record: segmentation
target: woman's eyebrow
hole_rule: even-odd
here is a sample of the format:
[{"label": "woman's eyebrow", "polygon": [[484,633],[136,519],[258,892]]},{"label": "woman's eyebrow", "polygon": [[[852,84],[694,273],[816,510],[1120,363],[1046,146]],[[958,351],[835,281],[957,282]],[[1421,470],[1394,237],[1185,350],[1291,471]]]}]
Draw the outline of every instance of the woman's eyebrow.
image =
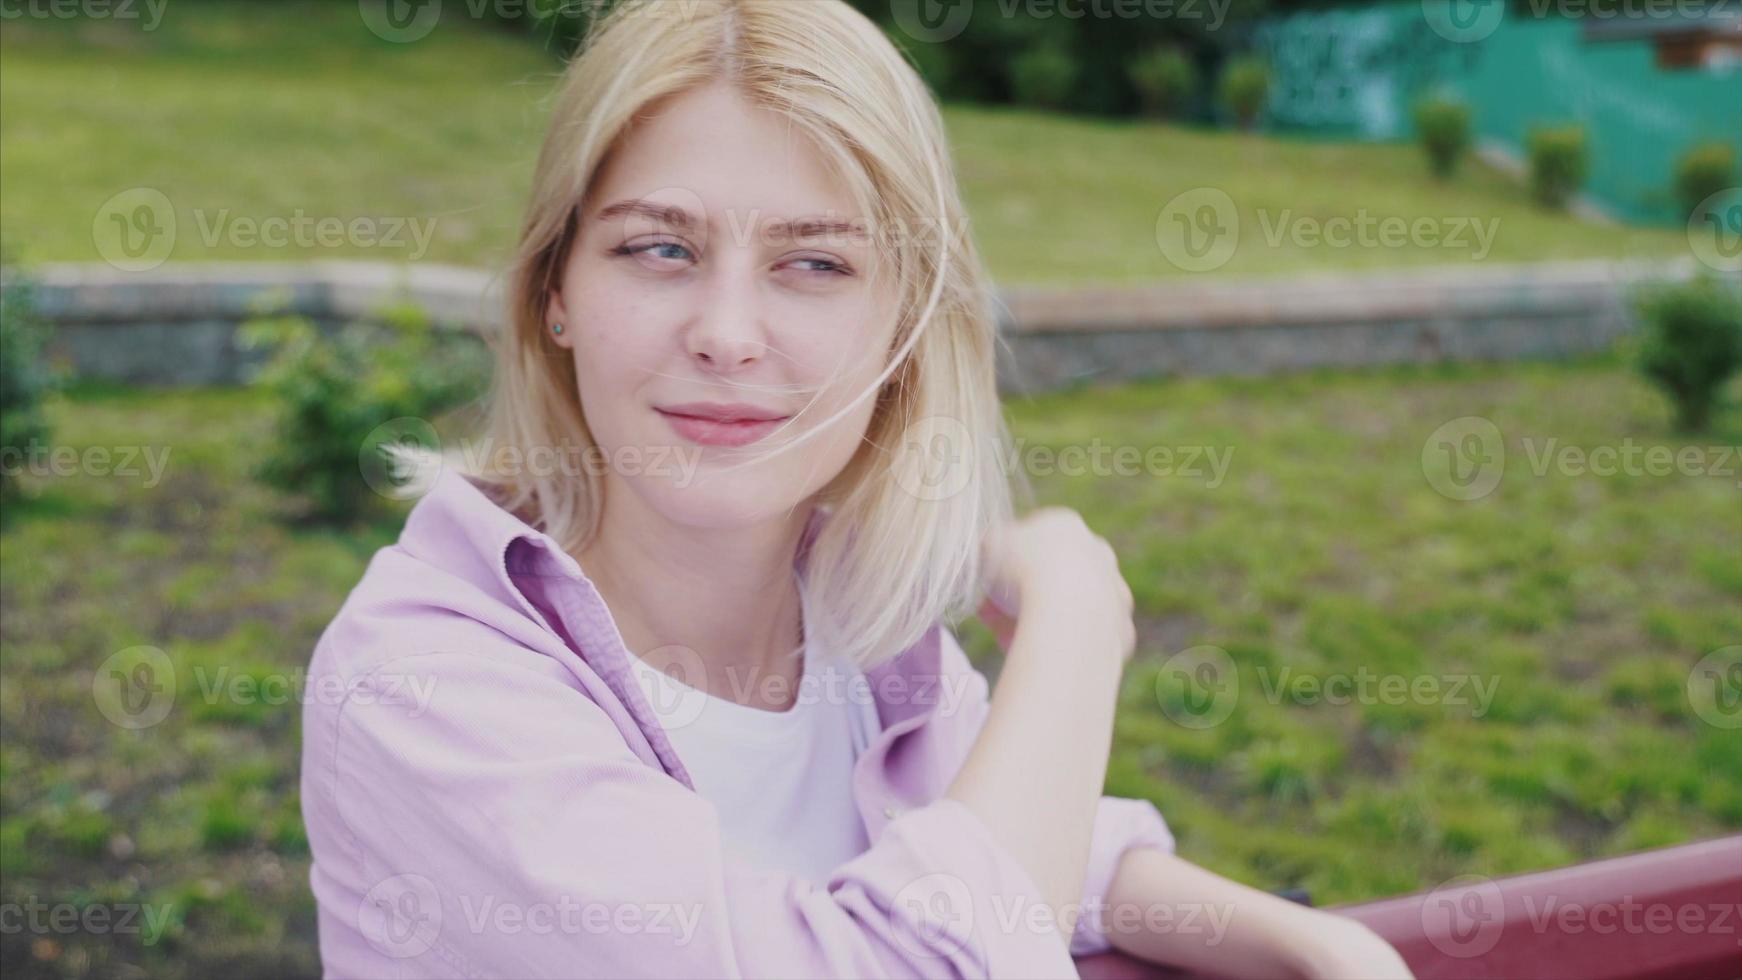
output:
[{"label": "woman's eyebrow", "polygon": [[[816,216],[807,216],[773,222],[764,229],[764,234],[781,239],[809,239],[839,236],[862,237],[868,233],[865,223],[860,220],[851,220],[825,214]],[[699,222],[692,213],[677,205],[664,205],[640,199],[618,201],[601,209],[594,218],[600,221],[610,221],[636,214],[661,225],[688,231],[698,227]]]}]

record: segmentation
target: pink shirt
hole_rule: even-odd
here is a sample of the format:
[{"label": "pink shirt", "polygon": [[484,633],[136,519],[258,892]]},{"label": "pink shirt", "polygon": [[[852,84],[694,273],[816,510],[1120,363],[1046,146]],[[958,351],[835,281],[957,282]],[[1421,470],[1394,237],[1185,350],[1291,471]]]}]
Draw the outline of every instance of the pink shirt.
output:
[{"label": "pink shirt", "polygon": [[571,556],[450,469],[413,509],[397,544],[381,549],[315,648],[305,699],[302,791],[324,968],[328,977],[835,977],[1076,976],[1072,958],[1109,949],[1097,913],[1123,850],[1137,846],[1173,849],[1168,826],[1149,802],[1103,796],[1097,812],[1080,919],[1068,947],[1043,914],[1041,888],[969,807],[943,796],[987,717],[988,685],[941,623],[895,659],[867,673],[883,730],[854,764],[851,787],[871,846],[820,881],[748,865],[722,847],[719,814],[697,793],[629,669],[628,653],[600,595]]}]

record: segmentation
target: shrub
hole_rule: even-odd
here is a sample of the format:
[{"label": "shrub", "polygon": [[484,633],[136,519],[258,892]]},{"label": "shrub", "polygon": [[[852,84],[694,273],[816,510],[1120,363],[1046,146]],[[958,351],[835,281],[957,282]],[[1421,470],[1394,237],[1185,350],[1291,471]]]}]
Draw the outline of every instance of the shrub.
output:
[{"label": "shrub", "polygon": [[1643,374],[1666,392],[1675,407],[1677,426],[1688,433],[1705,430],[1726,380],[1742,366],[1742,300],[1732,286],[1708,277],[1647,291],[1638,302],[1643,334],[1639,347],[1638,365]]},{"label": "shrub", "polygon": [[1693,216],[1700,204],[1713,194],[1732,186],[1736,162],[1736,151],[1730,144],[1722,141],[1712,141],[1692,147],[1678,159],[1675,178],[1675,189],[1684,216]]},{"label": "shrub", "polygon": [[1061,109],[1069,98],[1077,73],[1077,67],[1070,55],[1056,45],[1041,45],[1027,50],[1014,61],[1011,68],[1013,93],[1018,103],[1049,109]]},{"label": "shrub", "polygon": [[1161,118],[1176,118],[1196,94],[1197,78],[1192,61],[1177,48],[1164,47],[1153,49],[1133,59],[1127,68],[1127,76],[1138,93],[1144,113]]},{"label": "shrub", "polygon": [[[42,361],[41,354],[47,335],[34,313],[34,283],[16,267],[10,267],[0,291],[0,455],[9,462],[28,452],[30,445],[48,438],[49,428],[42,411],[43,400],[56,387],[57,379]],[[0,467],[0,497],[10,500],[17,492],[16,475],[11,466]]]},{"label": "shrub", "polygon": [[1257,57],[1245,56],[1231,59],[1221,77],[1220,94],[1222,104],[1242,129],[1249,129],[1254,126],[1267,98],[1269,86],[1269,71],[1267,65]]},{"label": "shrub", "polygon": [[1531,187],[1534,195],[1540,203],[1553,208],[1562,208],[1583,184],[1587,174],[1586,139],[1583,128],[1575,125],[1533,129],[1528,136]]},{"label": "shrub", "polygon": [[328,336],[300,316],[258,317],[243,326],[243,344],[270,349],[272,356],[256,380],[272,393],[277,403],[276,433],[255,470],[255,477],[292,491],[303,499],[310,517],[325,522],[342,522],[366,515],[380,499],[361,470],[360,459],[366,441],[384,424],[399,419],[429,419],[479,390],[488,374],[480,348],[455,337],[444,341],[436,336],[425,313],[411,305],[382,310],[379,324],[350,324]]},{"label": "shrub", "polygon": [[1442,180],[1448,178],[1455,172],[1458,162],[1470,144],[1470,110],[1465,104],[1448,99],[1438,97],[1425,99],[1416,106],[1414,116],[1417,131],[1434,175]]}]

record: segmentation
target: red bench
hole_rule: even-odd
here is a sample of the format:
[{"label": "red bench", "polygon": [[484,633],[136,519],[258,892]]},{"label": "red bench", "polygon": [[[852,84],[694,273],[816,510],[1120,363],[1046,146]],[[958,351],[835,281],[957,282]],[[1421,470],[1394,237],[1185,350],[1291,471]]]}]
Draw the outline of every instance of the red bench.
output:
[{"label": "red bench", "polygon": [[[1571,978],[1586,980],[1734,980],[1742,976],[1742,836],[1733,836],[1535,873],[1495,879],[1466,875],[1427,892],[1339,907],[1330,910],[1361,920],[1393,944],[1420,980]],[[1180,980],[1182,974],[1116,953],[1079,959],[1080,974],[1089,980]]]}]

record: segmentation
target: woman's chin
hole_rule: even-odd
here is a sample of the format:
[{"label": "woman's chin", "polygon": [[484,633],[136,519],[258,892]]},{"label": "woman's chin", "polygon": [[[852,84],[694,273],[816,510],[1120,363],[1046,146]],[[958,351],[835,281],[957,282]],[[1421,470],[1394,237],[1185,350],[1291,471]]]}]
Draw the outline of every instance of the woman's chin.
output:
[{"label": "woman's chin", "polygon": [[803,499],[792,495],[793,487],[770,486],[766,480],[747,479],[735,474],[723,474],[712,480],[699,476],[695,482],[681,487],[669,484],[644,489],[650,493],[649,503],[672,523],[699,529],[722,530],[758,525],[791,512]]}]

